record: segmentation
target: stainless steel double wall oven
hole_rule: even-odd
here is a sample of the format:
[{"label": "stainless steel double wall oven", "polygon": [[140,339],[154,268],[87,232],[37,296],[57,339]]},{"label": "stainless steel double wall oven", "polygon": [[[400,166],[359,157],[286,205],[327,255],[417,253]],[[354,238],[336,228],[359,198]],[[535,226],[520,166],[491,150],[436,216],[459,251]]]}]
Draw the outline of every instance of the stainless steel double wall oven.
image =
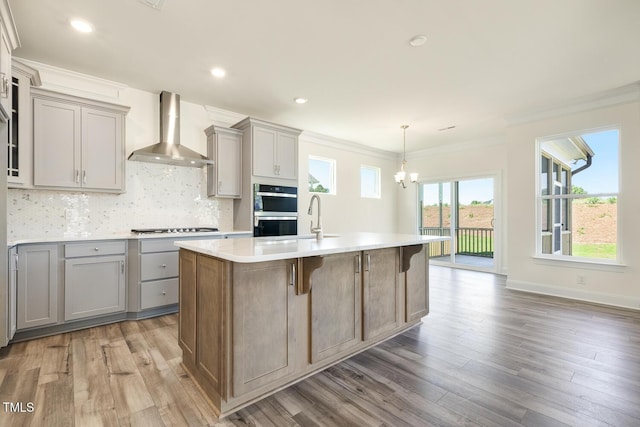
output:
[{"label": "stainless steel double wall oven", "polygon": [[254,184],[254,236],[270,236],[293,235],[297,235],[297,201],[297,187],[293,187],[259,184]]}]

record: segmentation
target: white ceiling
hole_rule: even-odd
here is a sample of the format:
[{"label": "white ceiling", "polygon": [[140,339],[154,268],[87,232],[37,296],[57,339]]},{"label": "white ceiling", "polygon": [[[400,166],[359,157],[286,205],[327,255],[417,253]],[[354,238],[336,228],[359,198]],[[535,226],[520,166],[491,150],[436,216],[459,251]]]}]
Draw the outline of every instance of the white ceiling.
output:
[{"label": "white ceiling", "polygon": [[[391,151],[402,151],[402,124],[407,124],[407,152],[438,145],[492,137],[501,133],[506,117],[640,81],[640,0],[257,0],[165,0],[160,12],[137,0],[9,0],[21,41],[16,56],[104,78],[152,92],[167,90],[179,93],[184,101],[209,105]],[[87,36],[75,32],[68,24],[72,17],[82,17],[94,24],[95,31]],[[428,36],[426,45],[414,49],[407,42],[418,33]],[[226,68],[228,77],[218,81],[208,72],[214,65]],[[294,104],[293,97],[309,98],[306,105]],[[444,131],[438,129],[456,125],[455,129]]]}]

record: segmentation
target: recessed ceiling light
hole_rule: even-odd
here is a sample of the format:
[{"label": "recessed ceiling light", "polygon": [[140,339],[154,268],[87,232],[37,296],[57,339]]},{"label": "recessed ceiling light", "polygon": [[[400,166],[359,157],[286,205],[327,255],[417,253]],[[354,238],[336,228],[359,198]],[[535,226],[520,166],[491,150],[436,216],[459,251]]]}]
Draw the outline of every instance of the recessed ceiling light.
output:
[{"label": "recessed ceiling light", "polygon": [[409,44],[413,47],[417,47],[421,46],[426,43],[427,39],[426,36],[422,35],[416,35],[416,36],[412,38],[409,42]]},{"label": "recessed ceiling light", "polygon": [[225,76],[226,75],[226,71],[224,69],[217,67],[212,69],[211,68],[211,73],[214,77],[221,78]]},{"label": "recessed ceiling light", "polygon": [[304,104],[308,102],[308,100],[304,98],[298,97],[297,97],[293,100],[298,104]]},{"label": "recessed ceiling light", "polygon": [[83,33],[91,33],[93,30],[93,26],[88,22],[84,20],[78,19],[73,19],[70,21],[70,25],[77,31]]}]

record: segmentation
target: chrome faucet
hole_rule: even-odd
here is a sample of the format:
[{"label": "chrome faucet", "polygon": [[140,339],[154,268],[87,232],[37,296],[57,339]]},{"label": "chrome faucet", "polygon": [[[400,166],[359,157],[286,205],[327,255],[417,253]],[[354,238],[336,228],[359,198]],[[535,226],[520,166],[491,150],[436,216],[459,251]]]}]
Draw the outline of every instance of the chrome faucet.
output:
[{"label": "chrome faucet", "polygon": [[310,204],[308,210],[308,214],[311,215],[313,214],[313,201],[317,199],[317,210],[318,208],[317,217],[317,227],[314,228],[313,224],[313,220],[311,220],[310,231],[316,234],[316,239],[319,240],[323,239],[323,234],[321,222],[321,202],[319,197],[316,193],[311,197]]}]

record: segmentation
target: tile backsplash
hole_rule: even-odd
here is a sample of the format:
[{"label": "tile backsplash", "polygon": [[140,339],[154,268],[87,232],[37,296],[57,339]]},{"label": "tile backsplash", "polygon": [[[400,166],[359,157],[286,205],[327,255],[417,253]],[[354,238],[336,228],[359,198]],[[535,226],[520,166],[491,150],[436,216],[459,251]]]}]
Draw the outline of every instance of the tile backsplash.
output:
[{"label": "tile backsplash", "polygon": [[206,193],[206,169],[126,161],[126,193],[120,194],[24,189],[8,189],[7,214],[8,240],[54,237],[80,237],[101,236],[126,232],[133,228],[205,226],[217,227],[224,231],[233,230],[233,201],[229,199],[207,198]]}]

